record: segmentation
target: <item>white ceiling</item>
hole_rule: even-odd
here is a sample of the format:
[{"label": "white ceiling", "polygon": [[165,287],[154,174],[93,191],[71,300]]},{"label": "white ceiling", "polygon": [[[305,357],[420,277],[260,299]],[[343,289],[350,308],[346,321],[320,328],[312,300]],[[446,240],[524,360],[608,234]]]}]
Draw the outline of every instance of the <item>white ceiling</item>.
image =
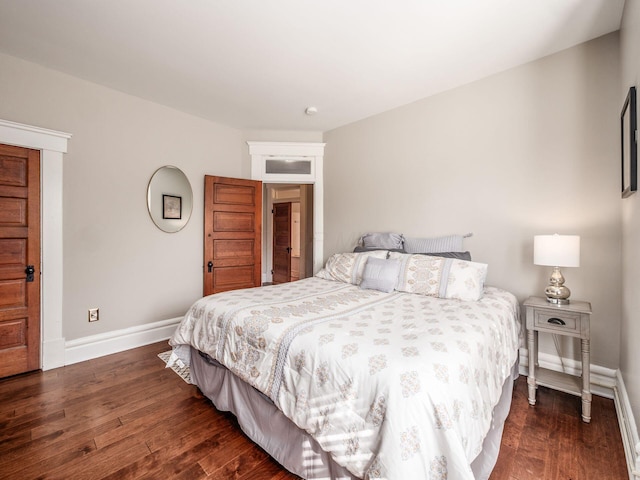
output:
[{"label": "white ceiling", "polygon": [[[530,61],[619,29],[625,0],[0,0],[0,52],[21,58],[236,128],[326,131]],[[317,106],[318,114],[309,117],[303,112],[307,106]]]}]

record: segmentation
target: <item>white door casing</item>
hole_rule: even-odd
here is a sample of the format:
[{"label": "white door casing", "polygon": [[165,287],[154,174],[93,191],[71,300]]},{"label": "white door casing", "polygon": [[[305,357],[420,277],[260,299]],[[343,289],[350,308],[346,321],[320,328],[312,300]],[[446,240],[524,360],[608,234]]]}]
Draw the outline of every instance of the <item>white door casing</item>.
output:
[{"label": "white door casing", "polygon": [[63,156],[67,151],[67,144],[72,134],[17,123],[0,119],[0,143],[39,150],[41,154],[41,267],[42,274],[41,283],[41,353],[40,367],[44,370],[65,366],[65,343],[62,320],[63,316],[62,304],[63,292],[62,288],[63,280],[63,173]]},{"label": "white door casing", "polygon": [[[313,184],[313,274],[323,267],[323,159],[325,143],[275,142],[261,142],[247,141],[251,158],[251,180],[261,180],[263,184],[274,183],[299,184]],[[268,173],[267,160],[302,162],[308,162],[308,173]]]}]

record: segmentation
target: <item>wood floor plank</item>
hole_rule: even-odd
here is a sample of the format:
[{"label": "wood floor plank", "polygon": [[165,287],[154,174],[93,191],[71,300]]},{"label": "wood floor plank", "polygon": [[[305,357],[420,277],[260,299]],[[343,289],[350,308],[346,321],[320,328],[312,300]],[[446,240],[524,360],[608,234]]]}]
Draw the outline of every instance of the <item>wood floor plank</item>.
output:
[{"label": "wood floor plank", "polygon": [[[34,372],[0,380],[0,479],[78,478],[95,480],[180,479],[297,480],[296,476],[288,472],[245,436],[232,415],[217,411],[195,386],[188,384],[167,368],[156,355],[169,349],[165,341],[154,344],[47,372]],[[543,479],[582,480],[627,480],[626,464],[615,409],[611,400],[593,396],[591,424],[582,423],[580,398],[539,387],[536,407],[528,406],[526,377],[520,377],[515,385],[511,411],[505,425],[500,455],[490,480],[539,480]]]},{"label": "wood floor plank", "polygon": [[0,456],[0,472],[13,472],[19,470],[23,464],[33,462],[35,458],[44,461],[57,456],[63,451],[72,450],[86,451],[86,445],[95,445],[94,437],[104,432],[117,428],[121,423],[115,419],[91,428],[78,424],[63,430],[57,431],[26,444],[2,452]]},{"label": "wood floor plank", "polygon": [[245,453],[247,450],[256,451],[246,440],[247,439],[242,436],[237,435],[230,438],[229,441],[222,445],[214,452],[209,453],[201,459],[198,462],[205,472],[209,475],[216,475],[216,472],[221,472],[229,462],[235,461],[239,454]]},{"label": "wood floor plank", "polygon": [[208,478],[233,479],[241,479],[246,477],[257,471],[262,475],[267,473],[260,468],[266,465],[265,463],[267,454],[262,451],[249,446],[246,450],[241,451],[228,462],[220,468],[213,472],[209,473]]},{"label": "wood floor plank", "polygon": [[100,479],[118,470],[121,464],[127,464],[137,460],[149,453],[148,449],[141,439],[135,438],[128,438],[120,442],[101,449],[96,448],[85,455],[47,472],[47,478],[53,479],[68,480],[76,479],[80,480],[89,479]]},{"label": "wood floor plank", "polygon": [[14,418],[0,423],[0,441],[6,441],[15,435],[20,433],[57,420],[66,418],[64,410],[59,410],[57,411],[43,415],[39,412],[33,412],[30,414]]},{"label": "wood floor plank", "polygon": [[[100,448],[132,435],[143,433],[147,433],[150,429],[160,427],[166,427],[166,421],[170,418],[180,418],[183,414],[175,412],[182,412],[190,407],[193,401],[188,398],[186,399],[178,397],[178,398],[157,399],[154,403],[150,404],[127,415],[126,423],[120,415],[119,417],[121,425],[117,429],[113,429],[101,435],[95,437],[96,445]],[[131,416],[135,414],[135,419]]]},{"label": "wood floor plank", "polygon": [[55,477],[55,472],[60,470],[72,472],[75,463],[83,458],[87,455],[96,450],[95,443],[91,440],[80,445],[76,445],[72,448],[66,448],[53,454],[49,451],[45,452],[38,452],[34,453],[27,463],[21,462],[18,464],[13,463],[7,468],[2,470],[2,478],[18,478],[23,479],[48,478]]}]

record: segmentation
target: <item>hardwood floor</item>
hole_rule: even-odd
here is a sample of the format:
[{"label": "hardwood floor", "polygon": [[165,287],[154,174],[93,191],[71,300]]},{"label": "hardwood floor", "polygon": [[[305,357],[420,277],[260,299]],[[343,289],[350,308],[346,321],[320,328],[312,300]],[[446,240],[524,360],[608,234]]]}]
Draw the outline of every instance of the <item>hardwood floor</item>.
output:
[{"label": "hardwood floor", "polygon": [[[232,415],[218,412],[194,386],[187,384],[163,364],[156,354],[169,349],[164,341],[148,346],[46,372],[35,372],[0,380],[0,479],[7,479],[184,479],[234,479],[289,480],[298,478],[282,468],[242,433]],[[540,387],[537,407],[528,407],[525,380],[522,376],[516,384],[512,409],[506,424],[500,456],[490,480],[567,479],[577,480],[626,479],[627,475],[622,443],[612,400],[594,396],[591,425],[580,422],[580,402],[578,398]]]}]

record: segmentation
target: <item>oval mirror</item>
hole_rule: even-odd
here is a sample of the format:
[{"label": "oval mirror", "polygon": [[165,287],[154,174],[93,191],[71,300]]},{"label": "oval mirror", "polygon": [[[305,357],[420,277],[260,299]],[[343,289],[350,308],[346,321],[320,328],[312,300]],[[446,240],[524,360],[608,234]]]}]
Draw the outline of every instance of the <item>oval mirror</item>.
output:
[{"label": "oval mirror", "polygon": [[190,183],[186,176],[179,168],[172,166],[164,166],[155,171],[150,180],[147,191],[147,204],[150,217],[159,229],[166,232],[173,233],[182,229],[187,223],[192,212],[193,196]]}]

